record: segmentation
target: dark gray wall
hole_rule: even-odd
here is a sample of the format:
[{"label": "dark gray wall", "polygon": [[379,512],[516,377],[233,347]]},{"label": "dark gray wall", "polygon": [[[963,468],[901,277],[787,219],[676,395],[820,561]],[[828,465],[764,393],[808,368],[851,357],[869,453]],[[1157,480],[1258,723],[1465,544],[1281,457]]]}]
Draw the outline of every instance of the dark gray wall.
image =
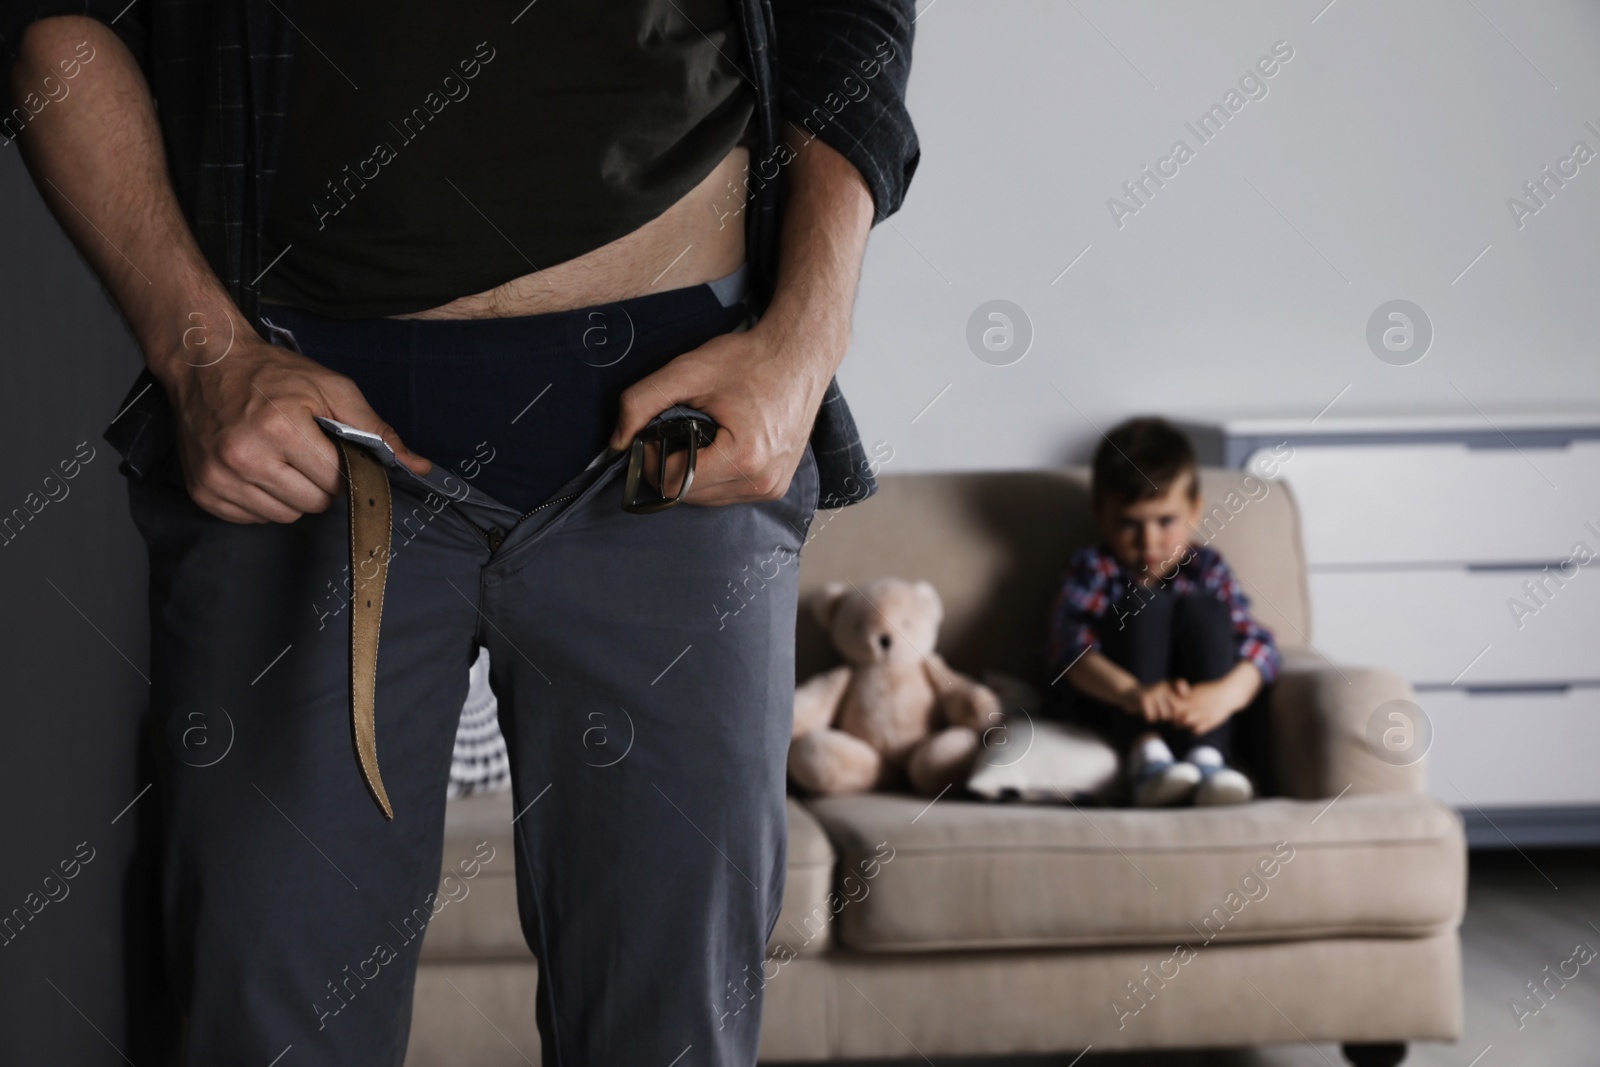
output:
[{"label": "dark gray wall", "polygon": [[[0,677],[6,682],[0,702],[0,918],[13,917],[0,939],[0,1063],[122,1064],[125,1056],[142,1067],[159,1062],[152,1036],[166,1025],[153,945],[157,915],[149,893],[154,847],[155,790],[127,808],[151,780],[140,743],[148,700],[144,547],[130,519],[118,455],[100,438],[141,365],[136,348],[91,272],[61,233],[32,185],[14,144],[0,149],[0,341],[5,386],[0,396],[0,519],[13,518],[0,534]],[[90,852],[69,881],[59,865]],[[52,893],[56,897],[20,926],[12,909],[28,914]],[[76,477],[63,478],[62,461]]]}]

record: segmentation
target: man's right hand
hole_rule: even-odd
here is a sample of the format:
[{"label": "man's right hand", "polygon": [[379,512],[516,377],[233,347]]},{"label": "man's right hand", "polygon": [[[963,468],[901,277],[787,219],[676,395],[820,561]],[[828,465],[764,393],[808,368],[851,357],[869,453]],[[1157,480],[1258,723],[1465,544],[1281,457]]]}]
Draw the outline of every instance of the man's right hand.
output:
[{"label": "man's right hand", "polygon": [[[70,78],[74,87],[35,115],[16,141],[45,201],[115,299],[174,410],[181,464],[189,494],[203,510],[233,523],[287,522],[328,509],[343,483],[336,446],[312,417],[325,416],[382,435],[409,469],[424,475],[432,464],[410,453],[371,409],[353,382],[292,351],[268,345],[247,324],[194,240],[171,185],[153,99],[136,59],[107,23],[82,14],[38,18],[24,30],[8,88],[14,101]],[[230,326],[208,331],[208,323]]]},{"label": "man's right hand", "polygon": [[1122,707],[1129,713],[1149,722],[1175,721],[1188,708],[1189,700],[1188,695],[1179,691],[1170,681],[1164,680],[1128,689],[1122,694]]},{"label": "man's right hand", "polygon": [[381,435],[407,467],[422,476],[431,468],[431,462],[410,452],[391,427],[378,418],[353,381],[299,354],[252,337],[248,342],[241,338],[227,354],[209,365],[197,359],[168,361],[160,374],[174,409],[180,461],[190,496],[198,506],[215,516],[236,523],[293,522],[305,514],[325,511],[345,488],[336,444],[313,418],[320,415]]}]

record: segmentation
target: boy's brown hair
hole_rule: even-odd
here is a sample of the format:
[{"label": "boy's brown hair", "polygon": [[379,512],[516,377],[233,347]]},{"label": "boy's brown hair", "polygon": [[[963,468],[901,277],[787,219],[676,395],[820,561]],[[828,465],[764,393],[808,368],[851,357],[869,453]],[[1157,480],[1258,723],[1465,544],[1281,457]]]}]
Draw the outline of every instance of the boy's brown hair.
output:
[{"label": "boy's brown hair", "polygon": [[1165,495],[1177,479],[1188,473],[1194,474],[1189,481],[1189,500],[1194,501],[1199,495],[1198,463],[1194,449],[1186,434],[1161,417],[1136,417],[1124,421],[1109,432],[1096,451],[1092,464],[1091,499],[1096,514],[1103,514],[1105,508],[1121,506]]}]

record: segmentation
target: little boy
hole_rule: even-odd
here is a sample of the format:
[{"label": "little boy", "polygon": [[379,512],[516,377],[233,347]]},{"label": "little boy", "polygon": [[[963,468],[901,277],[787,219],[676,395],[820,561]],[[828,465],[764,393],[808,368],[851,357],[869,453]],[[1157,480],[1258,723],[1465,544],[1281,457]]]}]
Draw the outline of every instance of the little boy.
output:
[{"label": "little boy", "polygon": [[1093,459],[1091,499],[1102,542],[1072,553],[1051,616],[1046,656],[1049,675],[1063,691],[1055,701],[1066,717],[1099,732],[1127,756],[1129,782],[1135,806],[1243,804],[1255,795],[1250,779],[1232,766],[1234,744],[1233,715],[1257,701],[1282,666],[1272,634],[1250,617],[1248,599],[1217,550],[1189,539],[1202,513],[1195,453],[1187,437],[1164,419],[1134,418],[1110,431]]}]

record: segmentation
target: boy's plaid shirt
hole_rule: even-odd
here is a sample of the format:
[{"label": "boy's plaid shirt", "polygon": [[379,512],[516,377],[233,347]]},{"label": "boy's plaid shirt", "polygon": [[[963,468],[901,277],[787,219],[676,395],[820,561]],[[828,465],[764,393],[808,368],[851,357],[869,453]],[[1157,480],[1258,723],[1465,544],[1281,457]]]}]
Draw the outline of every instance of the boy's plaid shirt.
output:
[{"label": "boy's plaid shirt", "polygon": [[[1045,656],[1048,677],[1054,678],[1090,649],[1099,647],[1102,627],[1118,626],[1118,605],[1135,586],[1133,570],[1123,566],[1105,546],[1097,545],[1079,549],[1069,557],[1063,583],[1051,609]],[[1234,632],[1237,659],[1249,659],[1260,671],[1264,684],[1273,681],[1281,669],[1281,660],[1272,632],[1255,621],[1249,611],[1249,601],[1236,577],[1216,549],[1203,545],[1190,545],[1176,573],[1159,584],[1180,595],[1199,591],[1214,595],[1228,606]]]}]

